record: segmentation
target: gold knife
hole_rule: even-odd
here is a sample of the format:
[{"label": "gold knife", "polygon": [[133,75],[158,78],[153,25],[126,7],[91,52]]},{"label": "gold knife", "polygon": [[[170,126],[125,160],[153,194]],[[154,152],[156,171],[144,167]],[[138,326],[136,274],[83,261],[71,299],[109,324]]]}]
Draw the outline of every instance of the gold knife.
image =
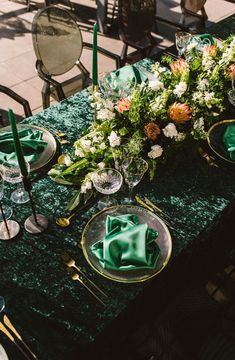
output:
[{"label": "gold knife", "polygon": [[[155,213],[154,209],[148,205],[141,199],[137,196],[135,196],[136,201],[141,205],[152,212]],[[164,223],[170,227],[171,227],[171,225],[168,221],[158,214],[157,215]]]},{"label": "gold knife", "polygon": [[169,220],[170,218],[171,217],[162,210],[154,204],[147,198],[145,197],[144,199],[147,204],[151,206],[159,212],[164,216],[168,218]]},{"label": "gold knife", "polygon": [[135,198],[137,202],[138,203],[144,207],[152,212],[154,212],[153,208],[148,205],[142,200],[137,196],[135,196]]}]

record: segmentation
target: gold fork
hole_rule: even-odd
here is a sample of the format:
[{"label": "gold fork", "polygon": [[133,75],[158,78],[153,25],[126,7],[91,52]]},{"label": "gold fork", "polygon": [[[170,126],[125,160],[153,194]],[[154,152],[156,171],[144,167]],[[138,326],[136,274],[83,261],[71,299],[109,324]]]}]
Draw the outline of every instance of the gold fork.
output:
[{"label": "gold fork", "polygon": [[75,268],[84,278],[90,284],[101,294],[105,297],[108,298],[108,295],[103,292],[95,283],[86,276],[79,266],[77,266],[74,259],[70,257],[68,253],[64,252],[62,254],[62,258],[65,264],[70,268]]},{"label": "gold fork", "polygon": [[106,306],[106,304],[91,290],[80,277],[78,273],[76,273],[76,271],[71,268],[69,268],[67,269],[69,274],[70,274],[72,280],[77,281],[78,281],[93,295],[96,299],[98,301],[104,306]]}]

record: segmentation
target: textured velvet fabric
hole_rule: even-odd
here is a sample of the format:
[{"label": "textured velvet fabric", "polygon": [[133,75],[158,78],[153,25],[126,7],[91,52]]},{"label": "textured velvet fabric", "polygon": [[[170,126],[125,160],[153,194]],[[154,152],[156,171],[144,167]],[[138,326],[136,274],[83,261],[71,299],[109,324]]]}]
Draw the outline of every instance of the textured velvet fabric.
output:
[{"label": "textured velvet fabric", "polygon": [[[12,204],[14,213],[12,217],[20,223],[21,231],[16,240],[0,242],[0,292],[5,298],[9,316],[16,327],[41,360],[60,360],[80,358],[80,349],[89,348],[94,340],[119,316],[146,287],[148,283],[126,284],[113,282],[97,274],[87,263],[79,247],[82,232],[86,223],[97,211],[96,204],[85,212],[78,213],[73,219],[71,227],[63,229],[56,225],[55,220],[58,216],[67,215],[66,207],[68,200],[77,191],[72,187],[68,187],[54,183],[46,174],[50,166],[33,175],[33,195],[37,212],[46,215],[50,222],[49,229],[39,236],[30,235],[24,231],[24,221],[32,213],[29,204],[20,205]],[[234,167],[230,168],[222,164],[218,167],[209,166],[199,154],[188,148],[187,151],[177,152],[166,166],[157,168],[157,178],[151,183],[146,176],[136,189],[138,196],[146,196],[168,214],[171,218],[171,233],[173,240],[173,247],[171,261],[168,266],[185,250],[189,251],[191,245],[200,246],[205,234],[209,234],[210,230],[217,221],[225,208],[229,206],[235,194],[235,182]],[[86,90],[26,120],[26,123],[41,126],[45,128],[65,132],[70,143],[58,149],[55,159],[61,151],[70,153],[73,142],[80,136],[81,132],[91,124],[93,117],[90,93]],[[108,307],[104,308],[78,283],[71,280],[61,259],[61,253],[65,249],[76,261],[76,262],[91,279],[109,295]],[[0,339],[7,351],[10,359],[21,359],[18,350],[0,333]],[[7,185],[3,203],[10,203],[9,198],[11,187]],[[141,63],[149,68],[151,62],[146,60]],[[118,198],[123,195],[118,193]]]},{"label": "textured velvet fabric", "polygon": [[103,267],[107,269],[118,270],[155,269],[159,254],[159,249],[155,241],[158,234],[155,230],[149,228],[147,223],[139,224],[138,216],[134,214],[125,214],[127,215],[114,216],[107,216],[106,223],[106,235],[104,239],[100,240],[92,246],[92,251]]}]

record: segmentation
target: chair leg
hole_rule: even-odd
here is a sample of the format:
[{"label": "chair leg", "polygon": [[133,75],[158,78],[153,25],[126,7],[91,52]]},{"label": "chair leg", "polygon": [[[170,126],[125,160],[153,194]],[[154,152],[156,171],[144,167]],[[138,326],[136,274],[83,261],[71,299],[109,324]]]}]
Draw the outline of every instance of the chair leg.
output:
[{"label": "chair leg", "polygon": [[126,62],[127,55],[128,45],[124,43],[120,57],[120,66],[124,66]]},{"label": "chair leg", "polygon": [[50,105],[50,85],[48,83],[44,82],[43,87],[41,92],[42,96],[42,100],[43,108],[44,109],[48,108]]}]

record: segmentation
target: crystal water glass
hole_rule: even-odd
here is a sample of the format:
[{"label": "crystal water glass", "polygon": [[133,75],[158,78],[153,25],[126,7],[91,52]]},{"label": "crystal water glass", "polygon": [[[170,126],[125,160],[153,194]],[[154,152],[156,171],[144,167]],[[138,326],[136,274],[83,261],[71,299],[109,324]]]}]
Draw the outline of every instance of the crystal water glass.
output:
[{"label": "crystal water glass", "polygon": [[175,33],[175,39],[176,47],[178,51],[178,56],[181,57],[185,52],[190,41],[192,37],[193,36],[189,33],[184,31],[179,31]]},{"label": "crystal water glass", "polygon": [[99,201],[98,205],[99,209],[105,208],[117,204],[117,203],[116,199],[110,198],[110,195],[115,193],[121,188],[123,180],[123,178],[120,172],[115,169],[111,168],[105,168],[101,170],[99,170],[93,174],[92,179],[93,184],[96,190],[105,196]]},{"label": "crystal water glass", "polygon": [[148,163],[143,159],[142,158],[128,157],[123,161],[122,166],[125,182],[127,183],[129,190],[129,194],[128,203],[132,203],[133,202],[132,197],[133,189],[141,180],[145,173],[148,169]]},{"label": "crystal water glass", "polygon": [[[8,220],[12,215],[13,211],[11,207],[7,205],[2,205],[2,207],[0,215],[0,219],[1,223],[3,220],[3,216],[2,212],[3,212],[6,220]],[[0,202],[3,198],[4,194],[4,181],[2,177],[2,175],[0,175]]]},{"label": "crystal water glass", "polygon": [[228,93],[228,99],[230,103],[234,106],[235,106],[235,80],[233,77],[231,84],[232,84],[232,88],[231,89]]},{"label": "crystal water glass", "polygon": [[[20,169],[17,163],[4,163],[2,167],[3,171],[3,179],[7,182],[13,184],[17,184],[17,188],[11,193],[11,197],[10,198],[14,203],[21,204],[25,203],[29,201],[29,196],[27,192],[24,189],[22,181],[22,177]],[[27,168],[29,173],[30,168],[30,164],[26,163]]]}]

